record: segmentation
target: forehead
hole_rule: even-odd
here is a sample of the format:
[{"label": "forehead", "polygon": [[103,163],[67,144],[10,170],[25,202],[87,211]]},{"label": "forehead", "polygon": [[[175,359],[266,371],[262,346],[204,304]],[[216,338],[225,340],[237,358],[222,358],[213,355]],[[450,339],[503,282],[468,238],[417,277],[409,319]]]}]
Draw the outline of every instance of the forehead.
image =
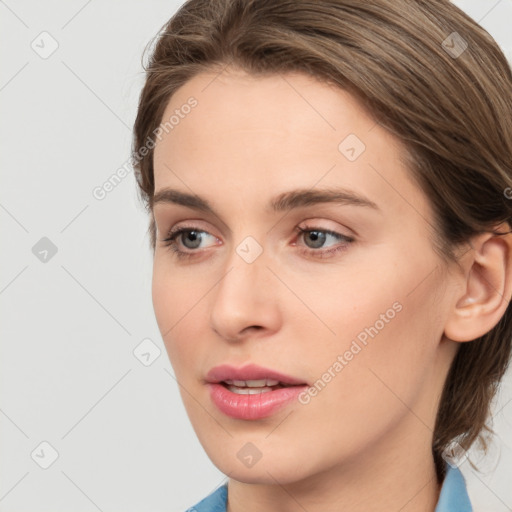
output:
[{"label": "forehead", "polygon": [[[179,151],[185,139],[194,138],[197,142],[196,147],[201,149],[224,142],[235,142],[232,138],[234,134],[241,150],[256,152],[258,142],[264,142],[267,147],[272,140],[280,149],[281,156],[289,145],[314,141],[315,145],[308,144],[301,150],[337,151],[336,139],[355,131],[362,137],[375,123],[349,93],[305,74],[293,73],[255,77],[238,70],[230,70],[218,74],[210,72],[198,74],[175,92],[168,104],[162,119],[163,123],[177,113],[180,118],[170,131],[168,145]],[[197,104],[190,109],[187,105],[192,97]],[[160,149],[155,151],[158,158]],[[184,115],[183,110],[190,112]]]},{"label": "forehead", "polygon": [[256,77],[237,70],[230,70],[219,73],[207,72],[197,75],[176,91],[166,107],[162,123],[174,116],[173,126],[157,143],[154,154],[155,190],[168,186],[189,188],[203,196],[222,185],[228,191],[249,199],[252,195],[263,194],[270,188],[275,192],[284,191],[292,185],[311,187],[320,182],[322,186],[343,185],[362,192],[376,202],[392,202],[401,215],[412,207],[403,198],[412,196],[421,209],[421,193],[408,177],[407,169],[401,159],[402,147],[399,141],[373,119],[349,92],[304,74],[293,73]]}]

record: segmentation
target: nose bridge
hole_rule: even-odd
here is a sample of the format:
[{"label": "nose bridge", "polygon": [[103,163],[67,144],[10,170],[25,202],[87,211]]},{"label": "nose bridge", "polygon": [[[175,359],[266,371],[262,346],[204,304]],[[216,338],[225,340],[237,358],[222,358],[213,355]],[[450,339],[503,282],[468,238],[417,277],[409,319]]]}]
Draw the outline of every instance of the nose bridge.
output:
[{"label": "nose bridge", "polygon": [[230,256],[226,264],[226,272],[219,283],[216,303],[224,302],[233,303],[230,307],[237,304],[240,311],[250,304],[255,305],[259,300],[260,294],[264,293],[261,285],[269,279],[263,275],[269,271],[266,267],[266,258],[263,254],[263,246],[252,237],[248,236],[241,241],[238,245],[234,246]]},{"label": "nose bridge", "polygon": [[270,281],[273,277],[267,266],[267,258],[262,246],[254,237],[247,236],[238,245],[234,246],[232,253],[226,262],[226,271],[218,284],[211,311],[211,320],[212,326],[218,333],[227,338],[236,339],[245,328],[257,326],[274,329],[278,316],[275,301],[275,290]]},{"label": "nose bridge", "polygon": [[[247,287],[247,291],[251,293],[251,297],[255,298],[259,291],[251,288],[269,277],[264,275],[270,271],[266,268],[267,260],[267,253],[263,247],[263,240],[261,242],[251,235],[245,235],[236,245],[234,244],[226,261],[226,274],[219,284],[229,294],[238,294],[243,293],[243,286]],[[263,238],[263,234],[257,238]]]}]

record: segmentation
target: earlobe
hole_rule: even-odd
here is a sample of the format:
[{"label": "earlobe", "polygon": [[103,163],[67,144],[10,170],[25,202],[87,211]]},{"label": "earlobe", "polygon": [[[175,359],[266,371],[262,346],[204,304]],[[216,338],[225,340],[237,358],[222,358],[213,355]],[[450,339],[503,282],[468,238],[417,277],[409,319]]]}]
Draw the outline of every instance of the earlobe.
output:
[{"label": "earlobe", "polygon": [[461,342],[475,340],[492,330],[503,316],[509,304],[512,292],[512,238],[510,233],[497,236],[492,233],[485,233],[472,240],[472,250],[465,254],[461,262],[464,272],[460,277],[459,293],[454,298],[454,303],[446,323],[444,334],[450,340]]}]

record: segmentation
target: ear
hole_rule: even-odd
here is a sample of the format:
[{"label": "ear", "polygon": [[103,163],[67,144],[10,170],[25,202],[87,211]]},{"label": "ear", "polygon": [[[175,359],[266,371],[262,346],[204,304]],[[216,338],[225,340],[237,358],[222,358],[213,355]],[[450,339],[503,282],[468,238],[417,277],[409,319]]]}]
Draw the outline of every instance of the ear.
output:
[{"label": "ear", "polygon": [[491,331],[497,324],[504,314],[510,302],[512,293],[512,236],[509,225],[504,223],[497,227],[500,232],[505,234],[497,235],[488,232],[476,236],[470,241],[471,249],[462,255],[460,262],[464,272],[456,276],[459,291],[455,295],[445,327],[444,334],[450,340],[461,342],[474,340]]}]

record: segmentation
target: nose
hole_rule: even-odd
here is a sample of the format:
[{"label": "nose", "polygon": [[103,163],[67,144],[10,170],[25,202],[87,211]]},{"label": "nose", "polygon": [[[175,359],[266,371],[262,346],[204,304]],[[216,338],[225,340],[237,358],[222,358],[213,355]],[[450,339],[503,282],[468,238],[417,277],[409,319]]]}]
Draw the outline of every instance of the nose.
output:
[{"label": "nose", "polygon": [[277,289],[279,282],[267,266],[268,262],[264,252],[256,260],[248,263],[233,250],[233,254],[226,266],[227,270],[215,288],[215,293],[212,298],[212,306],[210,316],[211,327],[221,337],[230,342],[238,342],[248,337],[264,337],[280,329],[281,316],[277,294]]}]

